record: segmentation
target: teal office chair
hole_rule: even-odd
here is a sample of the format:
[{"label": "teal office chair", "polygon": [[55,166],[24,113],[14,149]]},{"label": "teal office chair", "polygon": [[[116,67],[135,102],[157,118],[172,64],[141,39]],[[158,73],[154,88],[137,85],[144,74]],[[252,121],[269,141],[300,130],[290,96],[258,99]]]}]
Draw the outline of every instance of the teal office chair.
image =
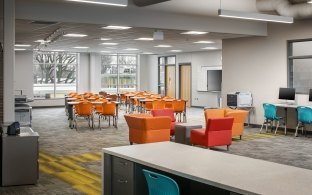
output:
[{"label": "teal office chair", "polygon": [[312,108],[304,106],[298,106],[297,109],[298,119],[298,123],[296,129],[295,135],[297,138],[298,133],[298,129],[301,128],[302,128],[302,134],[304,130],[304,126],[307,124],[312,124]]},{"label": "teal office chair", "polygon": [[143,172],[146,179],[148,185],[149,195],[179,195],[179,188],[176,182],[172,179],[168,177],[151,171],[145,170],[143,168]]},{"label": "teal office chair", "polygon": [[[268,130],[268,125],[269,123],[272,129],[273,127],[273,122],[277,122],[277,123],[275,131],[275,135],[278,129],[280,124],[280,120],[283,120],[283,117],[276,116],[277,110],[276,106],[272,104],[264,103],[263,106],[264,111],[264,115],[265,119],[264,122],[261,127],[260,132],[261,134],[264,125],[266,125],[266,133]],[[286,124],[283,125],[285,125],[285,136],[287,132]],[[285,123],[285,121],[283,122]]]}]

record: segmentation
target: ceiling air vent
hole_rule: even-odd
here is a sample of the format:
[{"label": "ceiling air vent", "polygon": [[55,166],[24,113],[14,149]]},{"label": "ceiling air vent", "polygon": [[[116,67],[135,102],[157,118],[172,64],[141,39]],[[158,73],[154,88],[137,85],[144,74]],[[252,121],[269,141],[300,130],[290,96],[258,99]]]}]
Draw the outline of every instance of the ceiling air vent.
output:
[{"label": "ceiling air vent", "polygon": [[35,24],[44,25],[51,25],[59,23],[57,22],[43,21],[32,21],[31,24]]}]

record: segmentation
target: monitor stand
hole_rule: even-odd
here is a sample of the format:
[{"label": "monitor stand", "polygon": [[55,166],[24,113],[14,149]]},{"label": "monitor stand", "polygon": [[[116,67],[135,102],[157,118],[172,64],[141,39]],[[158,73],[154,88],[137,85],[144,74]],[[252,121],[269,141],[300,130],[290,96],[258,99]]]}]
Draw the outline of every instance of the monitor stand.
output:
[{"label": "monitor stand", "polygon": [[293,100],[285,100],[284,99],[283,104],[290,105],[295,105],[295,101]]}]

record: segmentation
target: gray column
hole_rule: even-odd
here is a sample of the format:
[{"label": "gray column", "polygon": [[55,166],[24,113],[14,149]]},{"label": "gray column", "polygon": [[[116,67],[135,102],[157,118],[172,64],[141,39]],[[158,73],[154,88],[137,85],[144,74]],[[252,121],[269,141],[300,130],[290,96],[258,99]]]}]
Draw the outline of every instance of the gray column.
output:
[{"label": "gray column", "polygon": [[15,0],[4,0],[4,60],[3,83],[3,94],[4,114],[3,118],[4,122],[15,121],[14,106],[14,77],[15,55],[14,47],[15,41]]}]

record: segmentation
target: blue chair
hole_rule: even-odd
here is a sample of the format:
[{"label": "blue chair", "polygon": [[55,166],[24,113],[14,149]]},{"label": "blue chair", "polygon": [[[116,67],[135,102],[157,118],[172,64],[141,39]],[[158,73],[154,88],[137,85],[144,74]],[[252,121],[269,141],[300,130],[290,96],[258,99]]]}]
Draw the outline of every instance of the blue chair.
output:
[{"label": "blue chair", "polygon": [[[280,120],[283,120],[283,117],[280,117],[276,115],[277,111],[277,109],[275,105],[274,104],[264,103],[263,106],[264,111],[264,115],[265,119],[264,122],[261,127],[260,132],[261,134],[264,125],[266,125],[266,133],[268,130],[268,125],[269,123],[272,129],[273,127],[273,122],[277,122],[275,133],[275,135],[278,129],[280,124]],[[287,132],[286,123],[285,125],[284,123],[285,131],[285,136]],[[283,122],[285,123],[285,121]]]},{"label": "blue chair", "polygon": [[146,179],[148,185],[149,195],[178,195],[180,194],[178,184],[172,179],[166,176],[150,171],[143,169],[143,172]]},{"label": "blue chair", "polygon": [[295,135],[297,138],[298,133],[298,129],[301,128],[302,128],[302,134],[304,130],[304,126],[307,124],[312,124],[312,108],[304,106],[298,106],[297,109],[298,119],[298,123],[296,129]]}]

